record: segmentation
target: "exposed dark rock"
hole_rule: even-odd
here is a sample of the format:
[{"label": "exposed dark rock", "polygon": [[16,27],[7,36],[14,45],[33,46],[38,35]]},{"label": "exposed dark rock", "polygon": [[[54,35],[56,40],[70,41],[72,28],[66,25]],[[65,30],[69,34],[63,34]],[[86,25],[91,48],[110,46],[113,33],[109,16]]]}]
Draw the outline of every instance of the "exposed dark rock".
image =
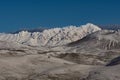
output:
[{"label": "exposed dark rock", "polygon": [[110,61],[111,62],[106,65],[107,66],[112,66],[120,64],[120,56],[119,56],[115,58]]}]

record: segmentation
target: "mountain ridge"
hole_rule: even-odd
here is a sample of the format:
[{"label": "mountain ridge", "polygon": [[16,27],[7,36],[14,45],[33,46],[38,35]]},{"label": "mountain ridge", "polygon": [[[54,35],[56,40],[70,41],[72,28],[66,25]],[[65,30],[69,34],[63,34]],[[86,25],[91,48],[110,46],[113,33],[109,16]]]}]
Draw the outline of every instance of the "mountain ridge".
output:
[{"label": "mountain ridge", "polygon": [[54,46],[63,45],[77,40],[82,38],[87,35],[97,31],[102,29],[97,26],[93,24],[89,23],[88,24],[80,26],[81,27],[72,26],[60,28],[53,28],[51,29],[43,30],[43,32],[34,32],[22,31],[18,33],[12,34],[0,33],[0,41],[8,41],[19,42],[17,43],[33,46]]}]

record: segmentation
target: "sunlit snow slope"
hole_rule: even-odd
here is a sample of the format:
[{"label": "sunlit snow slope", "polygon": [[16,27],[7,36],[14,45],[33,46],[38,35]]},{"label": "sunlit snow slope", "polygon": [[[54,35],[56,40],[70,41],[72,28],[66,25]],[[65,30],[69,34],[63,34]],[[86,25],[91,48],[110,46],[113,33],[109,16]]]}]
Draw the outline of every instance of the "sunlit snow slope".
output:
[{"label": "sunlit snow slope", "polygon": [[15,42],[16,42],[27,45],[36,46],[54,46],[63,45],[71,42],[76,41],[79,39],[80,39],[89,34],[95,32],[99,30],[100,30],[102,29],[97,26],[93,24],[89,23],[88,24],[80,26],[81,27],[71,26],[60,28],[54,28],[45,30],[42,32],[33,32],[33,33],[26,31],[22,31],[18,33],[14,34],[0,33],[0,41]]}]

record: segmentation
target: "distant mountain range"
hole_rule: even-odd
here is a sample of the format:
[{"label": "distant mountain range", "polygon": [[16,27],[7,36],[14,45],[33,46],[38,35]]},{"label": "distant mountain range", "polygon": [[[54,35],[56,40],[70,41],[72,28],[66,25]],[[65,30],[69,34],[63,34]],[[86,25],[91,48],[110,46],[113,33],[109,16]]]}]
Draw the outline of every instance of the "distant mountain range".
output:
[{"label": "distant mountain range", "polygon": [[22,31],[27,31],[32,33],[35,32],[43,32],[43,31],[51,28],[43,27],[39,27],[39,28],[27,29],[28,28],[18,30],[14,32],[12,32],[13,34],[18,33]]},{"label": "distant mountain range", "polygon": [[113,24],[109,25],[98,25],[100,28],[110,30],[116,30],[120,29],[120,25],[118,24]]},{"label": "distant mountain range", "polygon": [[0,41],[18,42],[18,43],[27,45],[36,46],[54,46],[63,45],[77,40],[82,38],[87,35],[97,31],[102,29],[97,26],[93,24],[89,23],[88,24],[80,26],[81,27],[71,26],[70,26],[62,28],[58,28],[46,29],[43,28],[30,30],[26,31],[28,30],[23,30],[19,32],[19,31],[13,34],[1,33],[0,34]]},{"label": "distant mountain range", "polygon": [[34,46],[55,46],[62,45],[72,42],[76,41],[80,39],[81,39],[87,35],[102,29],[105,30],[103,29],[112,30],[116,30],[120,29],[120,25],[99,25],[99,26],[89,23],[88,24],[79,26],[80,27],[73,26],[69,26],[61,28],[47,28],[43,27],[30,29],[23,29],[16,31],[12,33],[0,33],[0,40],[3,41],[13,41],[17,42],[21,44],[24,44]]},{"label": "distant mountain range", "polygon": [[[44,27],[40,27],[38,28],[26,29],[28,28],[18,30],[14,32],[11,33],[18,33],[22,31],[35,32],[43,32],[43,31],[48,29],[52,29],[53,28]],[[102,29],[112,30],[116,30],[120,29],[120,25],[118,24],[112,24],[110,25],[96,25],[98,26]]]}]

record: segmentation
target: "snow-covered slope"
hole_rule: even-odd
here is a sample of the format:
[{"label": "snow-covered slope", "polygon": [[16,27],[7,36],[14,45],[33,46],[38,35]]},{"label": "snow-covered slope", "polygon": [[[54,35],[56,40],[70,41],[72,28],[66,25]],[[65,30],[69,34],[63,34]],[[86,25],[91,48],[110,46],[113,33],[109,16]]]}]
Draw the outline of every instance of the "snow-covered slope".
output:
[{"label": "snow-covered slope", "polygon": [[83,38],[79,40],[68,44],[64,46],[60,46],[53,48],[53,50],[60,51],[62,52],[51,54],[54,56],[67,60],[72,61],[77,63],[97,65],[100,64],[100,65],[104,65],[110,61],[112,59],[120,55],[120,31],[118,30],[119,31],[109,30],[102,30],[98,31],[86,36]]},{"label": "snow-covered slope", "polygon": [[99,30],[100,30],[102,29],[97,26],[90,23],[88,23],[88,24],[80,26],[81,27],[71,26],[70,26],[62,28],[56,28],[45,30],[42,32],[36,32],[32,33],[27,31],[22,31],[18,33],[14,34],[12,34],[0,33],[0,41],[16,42],[23,44],[34,46],[52,46],[63,45],[71,42],[76,41],[91,33],[95,32]]},{"label": "snow-covered slope", "polygon": [[[73,47],[75,49],[79,52],[81,52],[78,50],[86,49],[87,51],[90,50],[90,52],[93,48],[95,51],[96,48],[104,50],[119,49],[120,49],[120,36],[119,38],[120,34],[120,31],[108,30],[103,30],[96,32],[85,37],[79,40],[68,44],[69,47]],[[73,52],[73,49],[72,50]]]}]

